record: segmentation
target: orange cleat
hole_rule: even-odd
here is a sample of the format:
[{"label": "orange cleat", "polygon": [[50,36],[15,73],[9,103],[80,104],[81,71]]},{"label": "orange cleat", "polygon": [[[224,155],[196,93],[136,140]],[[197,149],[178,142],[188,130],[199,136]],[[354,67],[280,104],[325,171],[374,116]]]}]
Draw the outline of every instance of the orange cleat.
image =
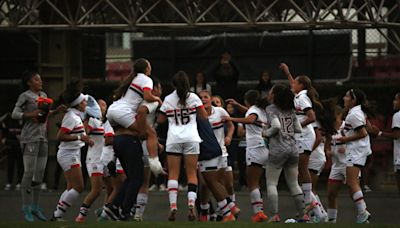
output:
[{"label": "orange cleat", "polygon": [[231,213],[228,215],[223,217],[222,222],[229,222],[236,221],[235,216]]},{"label": "orange cleat", "polygon": [[251,220],[254,222],[263,222],[267,220],[268,218],[268,216],[266,215],[261,211],[257,213],[252,216]]}]

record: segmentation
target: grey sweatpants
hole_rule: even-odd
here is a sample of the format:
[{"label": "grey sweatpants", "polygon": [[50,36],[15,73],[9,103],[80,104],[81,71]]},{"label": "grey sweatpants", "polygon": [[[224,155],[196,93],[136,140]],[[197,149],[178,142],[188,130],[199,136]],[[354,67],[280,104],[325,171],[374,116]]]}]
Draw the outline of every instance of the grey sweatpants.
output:
[{"label": "grey sweatpants", "polygon": [[[48,153],[48,143],[43,141],[39,141],[37,142],[25,143],[21,143],[21,147],[23,155],[24,171],[23,177],[21,182],[21,186],[22,202],[23,207],[33,204],[37,205],[39,198],[40,185],[43,181],[45,169],[47,161]],[[27,195],[31,193],[30,188],[32,188],[32,201]]]}]

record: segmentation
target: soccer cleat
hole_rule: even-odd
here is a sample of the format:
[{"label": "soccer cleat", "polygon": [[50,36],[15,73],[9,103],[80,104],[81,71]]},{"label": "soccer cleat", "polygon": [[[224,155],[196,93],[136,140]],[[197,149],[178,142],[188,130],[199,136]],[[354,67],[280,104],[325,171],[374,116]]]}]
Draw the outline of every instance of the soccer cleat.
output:
[{"label": "soccer cleat", "polygon": [[103,211],[103,208],[98,208],[94,210],[94,215],[95,213],[96,217],[100,217]]},{"label": "soccer cleat", "polygon": [[196,217],[195,205],[193,204],[189,204],[188,207],[189,208],[188,211],[188,220],[191,221],[195,221],[197,216]]},{"label": "soccer cleat", "polygon": [[176,220],[177,206],[176,204],[171,204],[170,209],[169,218],[168,216],[168,221],[174,221]]},{"label": "soccer cleat", "polygon": [[55,218],[54,213],[52,217],[49,221],[56,222],[65,222],[64,218],[63,220],[62,217],[56,217]]},{"label": "soccer cleat", "polygon": [[21,187],[21,185],[20,183],[16,184],[15,189],[15,190],[20,191]]},{"label": "soccer cleat", "polygon": [[143,216],[138,214],[135,214],[133,218],[133,221],[140,222],[144,221],[143,220]]},{"label": "soccer cleat", "polygon": [[304,210],[304,214],[308,214],[310,212],[316,207],[318,206],[318,202],[314,201],[313,200],[310,204],[306,205]]},{"label": "soccer cleat", "polygon": [[366,210],[364,211],[357,216],[357,221],[355,222],[360,223],[369,223],[369,219],[371,218],[371,214]]},{"label": "soccer cleat", "polygon": [[84,216],[80,214],[75,218],[75,222],[82,223],[84,223],[86,220],[86,216]]},{"label": "soccer cleat", "polygon": [[34,220],[30,206],[24,206],[22,209],[24,216],[25,221],[31,222],[35,221]]},{"label": "soccer cleat", "polygon": [[278,215],[280,214],[275,214],[275,215],[271,217],[268,221],[268,223],[279,223],[281,220],[280,216]]},{"label": "soccer cleat", "polygon": [[159,191],[160,191],[164,192],[168,190],[164,184],[161,184],[159,187]]},{"label": "soccer cleat", "polygon": [[268,218],[268,216],[266,215],[261,211],[253,215],[251,219],[253,223],[254,222],[263,222],[267,220]]},{"label": "soccer cleat", "polygon": [[308,214],[305,214],[301,217],[296,219],[298,220],[295,220],[299,223],[309,223],[310,221],[310,216],[309,218]]},{"label": "soccer cleat", "polygon": [[105,204],[107,205],[104,205],[103,209],[109,217],[111,219],[116,221],[120,219],[120,216],[119,209],[113,205],[109,204]]},{"label": "soccer cleat", "polygon": [[239,215],[241,211],[240,208],[235,205],[235,206],[230,209],[232,214],[233,214],[236,220],[237,220]]},{"label": "soccer cleat", "polygon": [[199,221],[201,222],[205,222],[210,221],[210,216],[207,214],[202,214],[202,212],[199,216]]},{"label": "soccer cleat", "polygon": [[33,215],[38,219],[41,221],[47,221],[47,217],[44,215],[43,210],[42,208],[37,205],[32,205],[31,207],[31,211],[32,215]]},{"label": "soccer cleat", "polygon": [[229,222],[236,221],[235,216],[231,213],[228,215],[223,217],[222,222]]}]

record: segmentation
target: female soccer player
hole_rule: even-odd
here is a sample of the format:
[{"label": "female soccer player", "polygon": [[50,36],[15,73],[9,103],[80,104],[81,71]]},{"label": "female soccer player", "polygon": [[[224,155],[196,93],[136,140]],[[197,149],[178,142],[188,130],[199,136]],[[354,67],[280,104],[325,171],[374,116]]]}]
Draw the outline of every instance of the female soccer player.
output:
[{"label": "female soccer player", "polygon": [[269,94],[269,100],[272,104],[266,108],[267,115],[270,122],[270,126],[267,130],[263,132],[263,135],[268,138],[269,144],[269,156],[266,168],[266,174],[268,197],[268,201],[270,204],[272,217],[270,218],[268,222],[280,222],[280,218],[278,210],[278,194],[277,187],[282,169],[284,170],[286,182],[289,188],[290,192],[294,199],[297,211],[299,216],[303,216],[304,202],[304,198],[303,193],[298,183],[298,157],[299,157],[296,145],[295,134],[301,132],[301,126],[295,114],[293,100],[294,96],[289,87],[281,84],[277,84],[272,87]]},{"label": "female soccer player", "polygon": [[87,101],[87,97],[81,93],[77,83],[71,83],[62,95],[63,100],[69,107],[68,112],[64,115],[61,126],[57,136],[58,140],[61,141],[57,155],[57,160],[64,172],[64,174],[67,184],[67,188],[61,195],[51,220],[54,221],[62,221],[62,217],[69,207],[78,199],[79,195],[83,190],[83,180],[81,168],[80,153],[80,149],[86,142],[89,146],[93,146],[93,142],[86,134],[81,117],[81,113],[85,112]]},{"label": "female soccer player", "polygon": [[225,120],[246,124],[246,159],[247,169],[246,174],[247,182],[247,186],[250,193],[250,197],[253,209],[252,222],[263,222],[269,218],[263,213],[263,202],[259,188],[259,184],[263,170],[263,166],[265,166],[268,158],[268,150],[266,147],[262,134],[262,130],[267,126],[268,120],[265,110],[264,110],[267,104],[267,100],[260,97],[259,91],[254,90],[250,90],[245,93],[244,98],[245,104],[248,109],[244,118],[222,117]]},{"label": "female soccer player", "polygon": [[[42,87],[43,83],[40,75],[36,72],[26,72],[22,81],[22,84],[25,91],[21,94],[19,96],[12,114],[12,119],[23,120],[24,122],[20,138],[21,147],[23,155],[24,172],[21,184],[22,208],[25,220],[30,222],[34,221],[34,216],[38,219],[43,221],[47,220],[39,206],[40,186],[43,180],[48,154],[48,147],[46,121],[52,101],[47,99],[46,93],[42,91]],[[30,187],[32,190],[32,197],[28,192]],[[41,101],[46,107],[42,109]]]},{"label": "female soccer player", "polygon": [[196,94],[189,92],[190,86],[187,74],[183,71],[179,71],[174,76],[172,82],[175,89],[171,94],[166,97],[160,109],[161,113],[158,118],[157,122],[162,123],[168,120],[169,127],[167,137],[166,147],[168,167],[168,187],[170,206],[170,211],[169,220],[174,222],[177,211],[177,199],[178,181],[181,163],[183,157],[188,183],[188,219],[193,222],[196,218],[195,207],[195,203],[197,196],[197,187],[198,183],[197,176],[197,168],[198,154],[200,153],[199,144],[201,141],[197,129],[196,116],[207,121],[207,114],[200,99]]},{"label": "female soccer player", "polygon": [[[230,196],[232,191],[233,186],[230,185],[227,187],[226,183],[230,181],[226,179],[230,177],[226,175],[226,170],[228,167],[227,155],[228,157],[226,146],[230,145],[234,131],[234,124],[230,121],[224,121],[227,126],[227,134],[225,134],[224,129],[224,124],[222,121],[222,117],[230,115],[221,107],[216,107],[212,106],[212,102],[211,93],[204,90],[199,93],[200,98],[201,98],[208,115],[208,120],[212,127],[213,132],[222,151],[222,154],[219,158],[217,166],[218,170],[218,179],[224,180],[221,182],[224,186],[226,192],[227,191]],[[233,199],[229,196],[229,207],[235,217],[240,213],[240,209],[236,207]],[[204,209],[204,203],[208,202],[209,198],[203,199],[202,197],[203,207]],[[204,168],[204,172],[208,171],[208,169]],[[208,166],[213,167],[215,166],[208,164]],[[233,183],[233,177],[231,181]]]},{"label": "female soccer player", "polygon": [[344,125],[342,110],[340,107],[336,106],[336,109],[334,113],[336,118],[335,125],[336,133],[327,138],[325,149],[326,147],[326,153],[330,156],[332,160],[332,164],[331,169],[328,180],[328,189],[327,187],[328,195],[328,206],[327,210],[328,216],[328,222],[332,223],[336,223],[338,210],[337,197],[342,184],[345,184],[346,176],[346,156],[345,154],[346,150],[346,146],[344,142],[338,142],[337,139],[342,137],[344,133],[343,134],[345,123]]},{"label": "female soccer player", "polygon": [[400,93],[396,93],[396,94],[393,100],[393,109],[397,112],[393,115],[392,122],[392,129],[390,132],[386,132],[380,131],[377,132],[378,136],[388,137],[393,139],[393,156],[394,168],[396,176],[398,189],[398,190],[400,194]]},{"label": "female soccer player", "polygon": [[345,127],[344,131],[345,135],[337,139],[337,142],[346,143],[346,183],[349,187],[350,196],[353,200],[357,210],[357,223],[368,223],[371,216],[367,209],[363,194],[360,187],[359,181],[359,177],[361,169],[365,164],[368,155],[372,154],[368,133],[366,129],[366,112],[370,112],[366,104],[366,96],[363,91],[356,89],[350,89],[343,98],[345,108],[349,109],[348,113],[345,119]]},{"label": "female soccer player", "polygon": [[316,119],[316,115],[314,109],[322,109],[321,105],[318,100],[318,94],[312,85],[309,77],[302,75],[293,78],[287,65],[281,62],[280,68],[288,78],[292,91],[295,95],[294,102],[296,115],[300,122],[302,127],[302,133],[296,135],[297,145],[299,149],[299,182],[301,182],[302,190],[304,194],[304,200],[306,207],[306,211],[311,210],[314,206],[312,202],[311,192],[312,188],[312,181],[308,167],[309,158],[316,138],[312,124]]},{"label": "female soccer player", "polygon": [[88,173],[90,178],[91,186],[91,190],[84,200],[82,204],[78,215],[75,220],[77,222],[85,222],[90,208],[93,203],[97,198],[100,194],[103,186],[103,172],[104,168],[102,163],[100,159],[102,154],[104,143],[104,128],[102,120],[106,110],[105,102],[103,102],[101,107],[94,98],[90,96],[88,96],[86,111],[87,118],[84,122],[86,132],[91,138],[94,143],[94,145],[88,148],[86,160],[86,165]]}]

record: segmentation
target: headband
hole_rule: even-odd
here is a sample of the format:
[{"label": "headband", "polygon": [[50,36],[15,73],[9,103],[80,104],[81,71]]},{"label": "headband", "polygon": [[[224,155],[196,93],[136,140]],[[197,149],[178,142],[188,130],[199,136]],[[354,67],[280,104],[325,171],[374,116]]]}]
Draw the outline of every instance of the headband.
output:
[{"label": "headband", "polygon": [[84,100],[87,100],[87,95],[83,95],[81,92],[80,94],[75,100],[70,103],[70,106],[73,107],[79,104]]}]

